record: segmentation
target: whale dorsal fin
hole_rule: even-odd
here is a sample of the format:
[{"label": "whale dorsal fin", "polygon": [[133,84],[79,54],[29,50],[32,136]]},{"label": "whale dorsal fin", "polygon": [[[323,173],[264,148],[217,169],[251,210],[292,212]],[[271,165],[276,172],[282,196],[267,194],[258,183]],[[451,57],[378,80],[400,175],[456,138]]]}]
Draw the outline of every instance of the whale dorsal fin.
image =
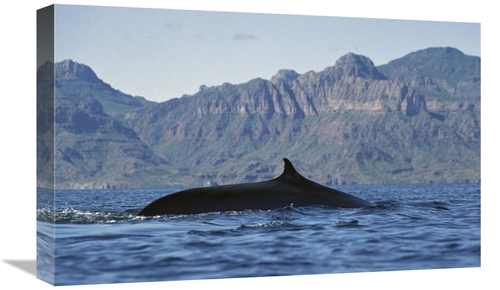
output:
[{"label": "whale dorsal fin", "polygon": [[284,158],[284,170],[281,176],[290,175],[297,175],[298,173],[290,161],[286,158]]}]

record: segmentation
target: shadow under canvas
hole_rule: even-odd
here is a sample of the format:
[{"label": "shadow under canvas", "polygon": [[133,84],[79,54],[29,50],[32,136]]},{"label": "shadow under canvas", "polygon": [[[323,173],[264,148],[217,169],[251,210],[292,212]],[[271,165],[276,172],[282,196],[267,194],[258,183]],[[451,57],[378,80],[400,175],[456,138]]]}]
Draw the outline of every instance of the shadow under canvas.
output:
[{"label": "shadow under canvas", "polygon": [[4,260],[2,261],[13,266],[23,271],[36,277],[36,260]]}]

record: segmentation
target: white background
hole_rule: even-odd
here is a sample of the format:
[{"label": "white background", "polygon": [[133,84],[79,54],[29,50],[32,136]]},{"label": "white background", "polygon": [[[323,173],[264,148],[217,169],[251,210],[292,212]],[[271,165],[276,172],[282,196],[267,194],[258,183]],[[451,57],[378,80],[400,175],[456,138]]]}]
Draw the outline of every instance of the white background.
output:
[{"label": "white background", "polygon": [[[242,1],[194,1],[190,0],[176,1],[118,1],[100,0],[96,1],[62,1],[57,4],[75,4],[204,10],[221,11],[254,12],[315,15],[469,22],[481,23],[482,99],[481,141],[482,145],[482,190],[481,195],[482,213],[481,264],[480,268],[323,275],[213,280],[119,284],[80,286],[76,289],[135,289],[139,288],[156,289],[247,289],[264,288],[301,289],[308,288],[325,289],[358,288],[387,289],[492,289],[499,286],[498,275],[500,268],[497,263],[499,238],[495,235],[498,231],[500,219],[497,215],[498,192],[495,188],[496,175],[498,122],[496,110],[498,102],[498,75],[499,31],[498,10],[494,1],[449,1],[437,0],[405,1],[369,0],[347,1],[321,1],[317,0],[299,1],[246,0]],[[31,274],[10,264],[5,261],[34,261],[36,257],[36,23],[36,10],[52,4],[47,1],[10,1],[3,4],[0,13],[1,28],[0,95],[0,121],[2,138],[0,143],[1,165],[0,182],[1,209],[0,285],[2,289],[49,289],[53,286],[39,280]]]}]

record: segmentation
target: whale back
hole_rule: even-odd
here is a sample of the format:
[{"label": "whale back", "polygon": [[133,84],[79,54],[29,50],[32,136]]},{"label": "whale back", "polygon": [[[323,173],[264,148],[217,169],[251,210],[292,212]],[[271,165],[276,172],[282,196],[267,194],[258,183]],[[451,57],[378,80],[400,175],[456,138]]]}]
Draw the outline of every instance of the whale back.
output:
[{"label": "whale back", "polygon": [[284,163],[284,170],[280,177],[283,176],[294,176],[298,174],[299,175],[297,171],[292,164],[289,159],[285,158],[283,159]]},{"label": "whale back", "polygon": [[208,212],[241,211],[246,210],[267,210],[280,208],[291,205],[300,206],[321,205],[347,208],[369,206],[373,204],[343,192],[321,185],[302,176],[288,159],[284,157],[284,170],[280,176],[271,180],[258,182],[197,188],[180,191],[160,198],[150,203],[137,214],[141,216],[146,216],[166,214],[192,214]]},{"label": "whale back", "polygon": [[275,180],[285,183],[301,191],[312,199],[314,199],[317,205],[326,205],[334,207],[353,208],[368,206],[373,206],[374,204],[330,187],[328,187],[310,180],[304,177],[298,172],[287,158],[284,158],[284,172],[277,178]]}]

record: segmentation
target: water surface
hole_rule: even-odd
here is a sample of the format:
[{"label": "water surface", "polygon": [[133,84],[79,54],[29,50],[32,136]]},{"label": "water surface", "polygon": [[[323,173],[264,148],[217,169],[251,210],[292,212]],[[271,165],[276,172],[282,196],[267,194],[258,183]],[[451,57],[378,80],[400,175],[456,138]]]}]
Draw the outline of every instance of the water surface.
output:
[{"label": "water surface", "polygon": [[268,211],[251,211],[169,216],[137,217],[137,213],[149,202],[179,189],[106,190],[80,190],[56,191],[55,203],[50,191],[38,189],[37,218],[37,276],[46,281],[59,285],[221,278],[403,270],[474,267],[480,267],[480,184],[429,184],[425,185],[408,185],[336,186],[335,188],[375,203],[374,207],[355,209],[344,209],[315,206],[299,208],[291,207]]}]

